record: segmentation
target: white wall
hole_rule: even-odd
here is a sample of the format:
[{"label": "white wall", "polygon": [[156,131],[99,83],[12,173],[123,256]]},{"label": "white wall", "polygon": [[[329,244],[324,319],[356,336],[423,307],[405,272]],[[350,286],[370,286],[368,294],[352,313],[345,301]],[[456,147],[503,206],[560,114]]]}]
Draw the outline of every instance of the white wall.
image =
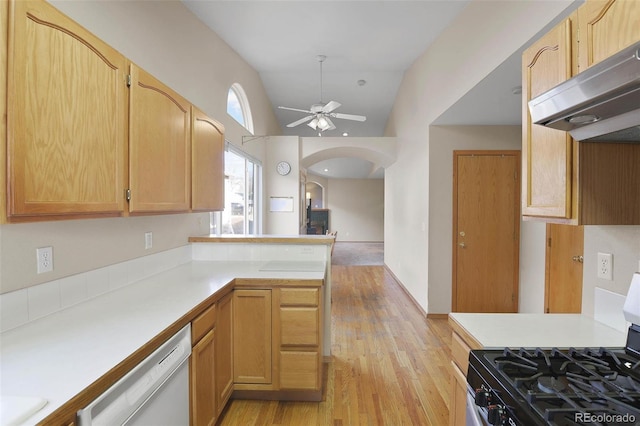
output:
[{"label": "white wall", "polygon": [[341,241],[362,242],[383,242],[384,234],[384,179],[328,179],[329,201],[326,205],[330,212],[330,231],[338,231],[337,240]]},{"label": "white wall", "polygon": [[569,6],[571,1],[472,1],[423,55],[406,71],[385,131],[386,136],[397,136],[397,161],[385,170],[385,262],[427,313],[432,307],[444,310],[446,303],[445,292],[435,290],[435,307],[429,300],[429,288],[432,284],[438,290],[450,284],[429,279],[446,280],[445,274],[429,269],[443,267],[431,261],[429,250],[430,233],[437,231],[430,226],[438,224],[430,219],[431,212],[440,201],[430,193],[430,181],[445,182],[448,178],[429,170],[434,163],[429,160],[431,146],[428,126],[468,91],[529,40],[548,23]]},{"label": "white wall", "polygon": [[[640,272],[640,226],[584,226],[584,255],[582,313],[593,317],[594,311],[594,292],[597,287],[622,295],[626,295],[634,272]],[[613,281],[604,280],[597,277],[597,252],[613,254]]]},{"label": "white wall", "polygon": [[[181,94],[208,114],[225,124],[227,139],[260,160],[265,158],[265,145],[258,143],[242,145],[241,136],[248,133],[226,113],[227,90],[235,82],[241,83],[252,107],[255,133],[259,135],[280,133],[280,129],[258,73],[252,68],[216,35],[197,19],[179,1],[56,1],[50,2],[133,61]],[[186,244],[189,235],[209,233],[208,213],[105,219],[92,219],[24,224],[0,225],[0,292],[6,292],[107,265]],[[51,244],[54,249],[54,272],[36,275],[35,248]],[[143,234],[147,231],[153,231],[154,249],[145,251]]]},{"label": "white wall", "polygon": [[429,138],[430,142],[429,163],[430,175],[438,177],[429,181],[429,193],[432,201],[429,213],[429,264],[428,313],[449,313],[451,308],[452,278],[452,223],[453,211],[452,207],[453,171],[453,150],[521,150],[521,126],[431,126]]},{"label": "white wall", "polygon": [[[301,181],[299,160],[300,144],[300,138],[296,136],[270,136],[264,140],[267,147],[267,153],[263,167],[265,203],[263,234],[295,235],[300,233],[303,203],[301,199]],[[270,212],[270,197],[293,197],[293,211],[288,212],[278,211]],[[288,175],[282,176],[277,173],[276,166],[281,161],[287,161],[291,166],[291,171]]]}]

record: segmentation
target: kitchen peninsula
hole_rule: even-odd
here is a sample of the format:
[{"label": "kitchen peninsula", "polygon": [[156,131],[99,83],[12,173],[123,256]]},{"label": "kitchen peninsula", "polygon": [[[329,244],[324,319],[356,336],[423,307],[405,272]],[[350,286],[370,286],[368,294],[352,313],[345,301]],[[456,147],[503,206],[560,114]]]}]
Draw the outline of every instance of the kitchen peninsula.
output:
[{"label": "kitchen peninsula", "polygon": [[[330,249],[334,238],[320,236],[284,237],[265,236],[223,239],[235,241],[227,245],[213,237],[193,237],[202,241],[168,251],[179,251],[183,259],[185,251],[189,253],[188,259],[178,265],[159,272],[149,271],[144,278],[1,333],[0,372],[2,376],[0,395],[4,399],[23,397],[40,400],[45,406],[29,413],[15,413],[26,424],[75,424],[75,413],[97,397],[185,325],[196,320],[231,293],[235,303],[244,292],[259,291],[269,296],[273,332],[270,364],[271,382],[258,385],[234,380],[233,387],[237,397],[256,396],[251,391],[275,392],[276,397],[314,399],[322,392],[322,367],[324,342],[329,340],[321,325],[328,321],[323,306]],[[301,316],[310,327],[301,333],[287,327],[288,321],[297,321]],[[143,263],[154,264],[152,257],[168,258],[173,254],[165,252],[149,256]],[[288,365],[307,370],[289,371],[279,365],[285,360],[291,361]],[[242,321],[243,309],[234,311],[233,321]],[[242,336],[236,334],[232,344],[243,344]]]}]

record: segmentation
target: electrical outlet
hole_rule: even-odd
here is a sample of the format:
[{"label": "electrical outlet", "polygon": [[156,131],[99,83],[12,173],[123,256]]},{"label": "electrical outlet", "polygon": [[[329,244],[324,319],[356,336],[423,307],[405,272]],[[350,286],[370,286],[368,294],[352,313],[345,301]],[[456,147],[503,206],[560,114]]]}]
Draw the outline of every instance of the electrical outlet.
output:
[{"label": "electrical outlet", "polygon": [[613,255],[609,253],[598,253],[597,258],[597,267],[598,269],[597,274],[598,278],[613,281]]},{"label": "electrical outlet", "polygon": [[52,246],[37,248],[36,252],[37,256],[37,273],[39,274],[53,271],[53,255]]},{"label": "electrical outlet", "polygon": [[151,249],[153,244],[152,233],[153,232],[146,232],[145,235],[145,249]]}]

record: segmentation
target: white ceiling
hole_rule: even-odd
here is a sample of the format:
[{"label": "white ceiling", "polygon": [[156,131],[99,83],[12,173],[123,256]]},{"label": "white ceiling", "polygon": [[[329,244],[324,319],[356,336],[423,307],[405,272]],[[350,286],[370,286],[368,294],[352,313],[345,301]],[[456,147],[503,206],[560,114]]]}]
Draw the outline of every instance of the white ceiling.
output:
[{"label": "white ceiling", "polygon": [[[241,1],[209,0],[182,0],[185,5],[223,39],[259,73],[284,135],[315,137],[317,133],[304,124],[289,129],[285,125],[304,117],[304,113],[281,110],[278,105],[307,110],[312,104],[334,100],[343,104],[336,112],[367,116],[365,123],[335,119],[336,130],[323,132],[323,136],[338,136],[347,131],[349,136],[366,137],[383,136],[384,129],[404,73],[467,4],[469,0],[316,1],[312,0],[279,1],[275,0]],[[435,124],[518,124],[520,120],[520,97],[511,93],[513,87],[520,84],[520,53],[513,56],[437,120]],[[381,177],[382,173],[367,176],[372,164],[367,161],[351,158],[312,166],[310,172],[336,177]],[[317,57],[321,54],[327,57],[323,65],[322,99],[320,99],[320,69]],[[361,79],[367,81],[363,87],[356,83]],[[322,172],[326,167],[333,172]],[[487,108],[486,99],[492,103]]]}]

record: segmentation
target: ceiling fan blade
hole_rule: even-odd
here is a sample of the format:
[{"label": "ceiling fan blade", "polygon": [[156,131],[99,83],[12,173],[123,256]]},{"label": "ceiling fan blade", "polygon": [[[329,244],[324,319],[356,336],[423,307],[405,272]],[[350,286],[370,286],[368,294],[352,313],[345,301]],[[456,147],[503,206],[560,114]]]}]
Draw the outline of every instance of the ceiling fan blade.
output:
[{"label": "ceiling fan blade", "polygon": [[298,120],[291,123],[286,126],[289,127],[289,128],[297,126],[310,120],[315,116],[311,115]]},{"label": "ceiling fan blade", "polygon": [[279,106],[278,107],[279,109],[295,111],[300,112],[308,113],[312,113],[311,111],[307,110],[305,110],[294,108]]},{"label": "ceiling fan blade", "polygon": [[326,113],[330,113],[342,105],[341,104],[335,101],[331,101],[326,104],[326,105],[322,107],[322,112]]},{"label": "ceiling fan blade", "polygon": [[342,119],[358,121],[362,122],[366,121],[366,116],[347,114],[337,113],[333,113],[332,112],[331,117]]}]

